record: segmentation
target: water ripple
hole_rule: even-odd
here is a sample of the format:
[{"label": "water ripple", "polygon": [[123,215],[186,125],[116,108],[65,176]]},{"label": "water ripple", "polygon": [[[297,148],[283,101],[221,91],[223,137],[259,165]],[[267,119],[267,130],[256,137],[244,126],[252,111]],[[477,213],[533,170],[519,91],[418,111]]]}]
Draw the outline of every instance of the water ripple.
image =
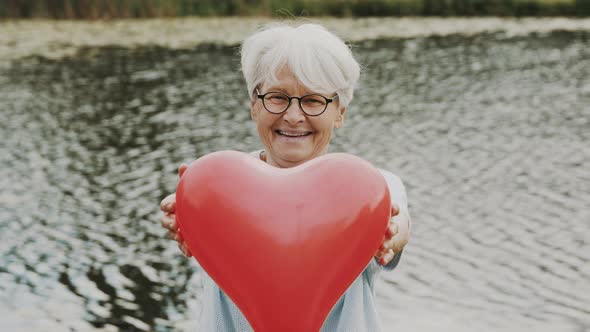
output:
[{"label": "water ripple", "polygon": [[[486,330],[580,331],[590,328],[590,303],[585,295],[590,292],[590,251],[588,239],[590,189],[590,55],[587,31],[521,34],[491,34],[401,39],[377,39],[357,43],[355,51],[367,69],[347,116],[346,126],[336,133],[333,150],[354,153],[400,175],[407,185],[414,222],[411,240],[399,269],[380,278],[377,299],[387,331],[401,328],[416,331],[451,330],[457,331]],[[260,147],[248,110],[247,98],[234,48],[217,47],[176,50],[151,47],[134,50],[112,47],[89,50],[77,57],[56,61],[39,58],[19,61],[0,71],[0,97],[3,103],[0,137],[6,148],[0,156],[0,224],[0,300],[1,330],[20,331],[68,330],[139,331],[195,330],[201,309],[202,272],[192,260],[183,259],[158,225],[158,201],[175,189],[177,165],[218,149],[254,150]]]}]

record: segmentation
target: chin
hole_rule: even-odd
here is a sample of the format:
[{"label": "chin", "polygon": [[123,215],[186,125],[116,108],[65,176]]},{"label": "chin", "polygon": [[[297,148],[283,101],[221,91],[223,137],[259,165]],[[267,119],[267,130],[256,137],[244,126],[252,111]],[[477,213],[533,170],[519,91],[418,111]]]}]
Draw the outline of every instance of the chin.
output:
[{"label": "chin", "polygon": [[296,164],[300,164],[313,158],[310,154],[302,152],[288,152],[283,154],[282,155],[283,159],[288,162]]}]

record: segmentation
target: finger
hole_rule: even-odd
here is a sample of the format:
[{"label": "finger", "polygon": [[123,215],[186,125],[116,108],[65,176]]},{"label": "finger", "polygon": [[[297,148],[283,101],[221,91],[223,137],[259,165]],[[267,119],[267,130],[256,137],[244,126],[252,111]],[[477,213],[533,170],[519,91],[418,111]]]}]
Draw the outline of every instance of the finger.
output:
[{"label": "finger", "polygon": [[185,247],[180,243],[178,245],[179,250],[183,253],[184,257],[185,256],[187,255]]},{"label": "finger", "polygon": [[392,202],[391,209],[391,217],[393,217],[399,214],[399,206],[397,204],[393,203]]},{"label": "finger", "polygon": [[394,258],[395,254],[393,251],[394,250],[389,249],[388,252],[379,259],[379,263],[384,266],[386,265]]},{"label": "finger", "polygon": [[[385,247],[385,243],[386,243],[388,239],[384,235],[381,240],[381,244],[380,245],[377,249],[376,251],[382,251]],[[386,231],[387,233],[387,230]]]},{"label": "finger", "polygon": [[176,231],[176,227],[177,229],[175,214],[171,213],[165,213],[161,218],[161,226],[169,230]]},{"label": "finger", "polygon": [[404,238],[401,233],[400,234],[396,234],[393,238],[386,242],[386,246],[391,249],[396,253],[400,252],[404,247],[407,243],[407,238]]},{"label": "finger", "polygon": [[[395,236],[393,237],[384,243],[384,246],[388,249],[385,251],[388,251],[390,249],[396,249],[395,244]],[[396,250],[393,251],[397,252]]]},{"label": "finger", "polygon": [[390,222],[390,223],[386,231],[386,232],[385,236],[386,240],[390,240],[392,238],[399,232],[399,228],[398,224],[394,222]]},{"label": "finger", "polygon": [[179,177],[183,177],[182,176],[188,167],[188,164],[184,163],[183,163],[179,166],[178,171]]},{"label": "finger", "polygon": [[172,240],[175,240],[176,238],[176,234],[178,234],[174,231],[173,230],[169,230],[168,233],[168,238]]},{"label": "finger", "polygon": [[379,250],[376,252],[375,257],[380,258],[384,256],[388,253],[391,248],[384,248],[386,249]]},{"label": "finger", "polygon": [[188,248],[185,242],[178,244],[179,249],[180,249],[185,257],[191,257],[192,255],[192,254]]},{"label": "finger", "polygon": [[193,256],[189,248],[188,249],[188,245],[184,242],[183,241],[183,246],[186,258],[187,257],[191,257]]},{"label": "finger", "polygon": [[181,234],[177,229],[176,234],[174,240],[180,243],[183,243],[184,242]]},{"label": "finger", "polygon": [[174,212],[176,199],[175,194],[170,194],[163,199],[160,204],[160,208],[163,212],[170,213]]},{"label": "finger", "polygon": [[164,212],[168,212],[167,209],[167,207],[170,203],[172,199],[170,194],[163,199],[161,200],[160,205],[160,209]]},{"label": "finger", "polygon": [[381,246],[375,253],[374,257],[378,259],[378,260],[382,258],[386,253],[389,250],[387,249],[383,249]]},{"label": "finger", "polygon": [[376,258],[380,258],[390,249],[386,246],[387,242],[387,238],[386,240],[385,237],[382,243],[378,249],[376,250],[375,255]]}]

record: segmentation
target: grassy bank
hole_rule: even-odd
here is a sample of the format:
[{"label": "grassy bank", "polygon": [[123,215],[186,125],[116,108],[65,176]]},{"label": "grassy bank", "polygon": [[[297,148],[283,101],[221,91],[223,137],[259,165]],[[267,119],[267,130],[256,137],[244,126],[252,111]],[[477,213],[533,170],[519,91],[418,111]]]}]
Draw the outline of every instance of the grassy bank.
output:
[{"label": "grassy bank", "polygon": [[0,18],[36,18],[81,19],[135,18],[193,16],[266,16],[274,17],[297,16],[325,16],[348,17],[383,16],[556,16],[590,16],[590,0],[326,0],[322,1],[306,0],[117,0],[2,0],[0,4]]}]

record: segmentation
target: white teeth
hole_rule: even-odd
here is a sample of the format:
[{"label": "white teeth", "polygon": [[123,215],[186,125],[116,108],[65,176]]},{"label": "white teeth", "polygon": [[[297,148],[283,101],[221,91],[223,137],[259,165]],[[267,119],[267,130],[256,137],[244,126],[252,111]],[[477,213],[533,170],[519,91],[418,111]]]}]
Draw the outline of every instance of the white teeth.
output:
[{"label": "white teeth", "polygon": [[287,132],[279,130],[278,129],[278,133],[282,135],[292,137],[296,137],[305,136],[309,134],[311,132]]}]

